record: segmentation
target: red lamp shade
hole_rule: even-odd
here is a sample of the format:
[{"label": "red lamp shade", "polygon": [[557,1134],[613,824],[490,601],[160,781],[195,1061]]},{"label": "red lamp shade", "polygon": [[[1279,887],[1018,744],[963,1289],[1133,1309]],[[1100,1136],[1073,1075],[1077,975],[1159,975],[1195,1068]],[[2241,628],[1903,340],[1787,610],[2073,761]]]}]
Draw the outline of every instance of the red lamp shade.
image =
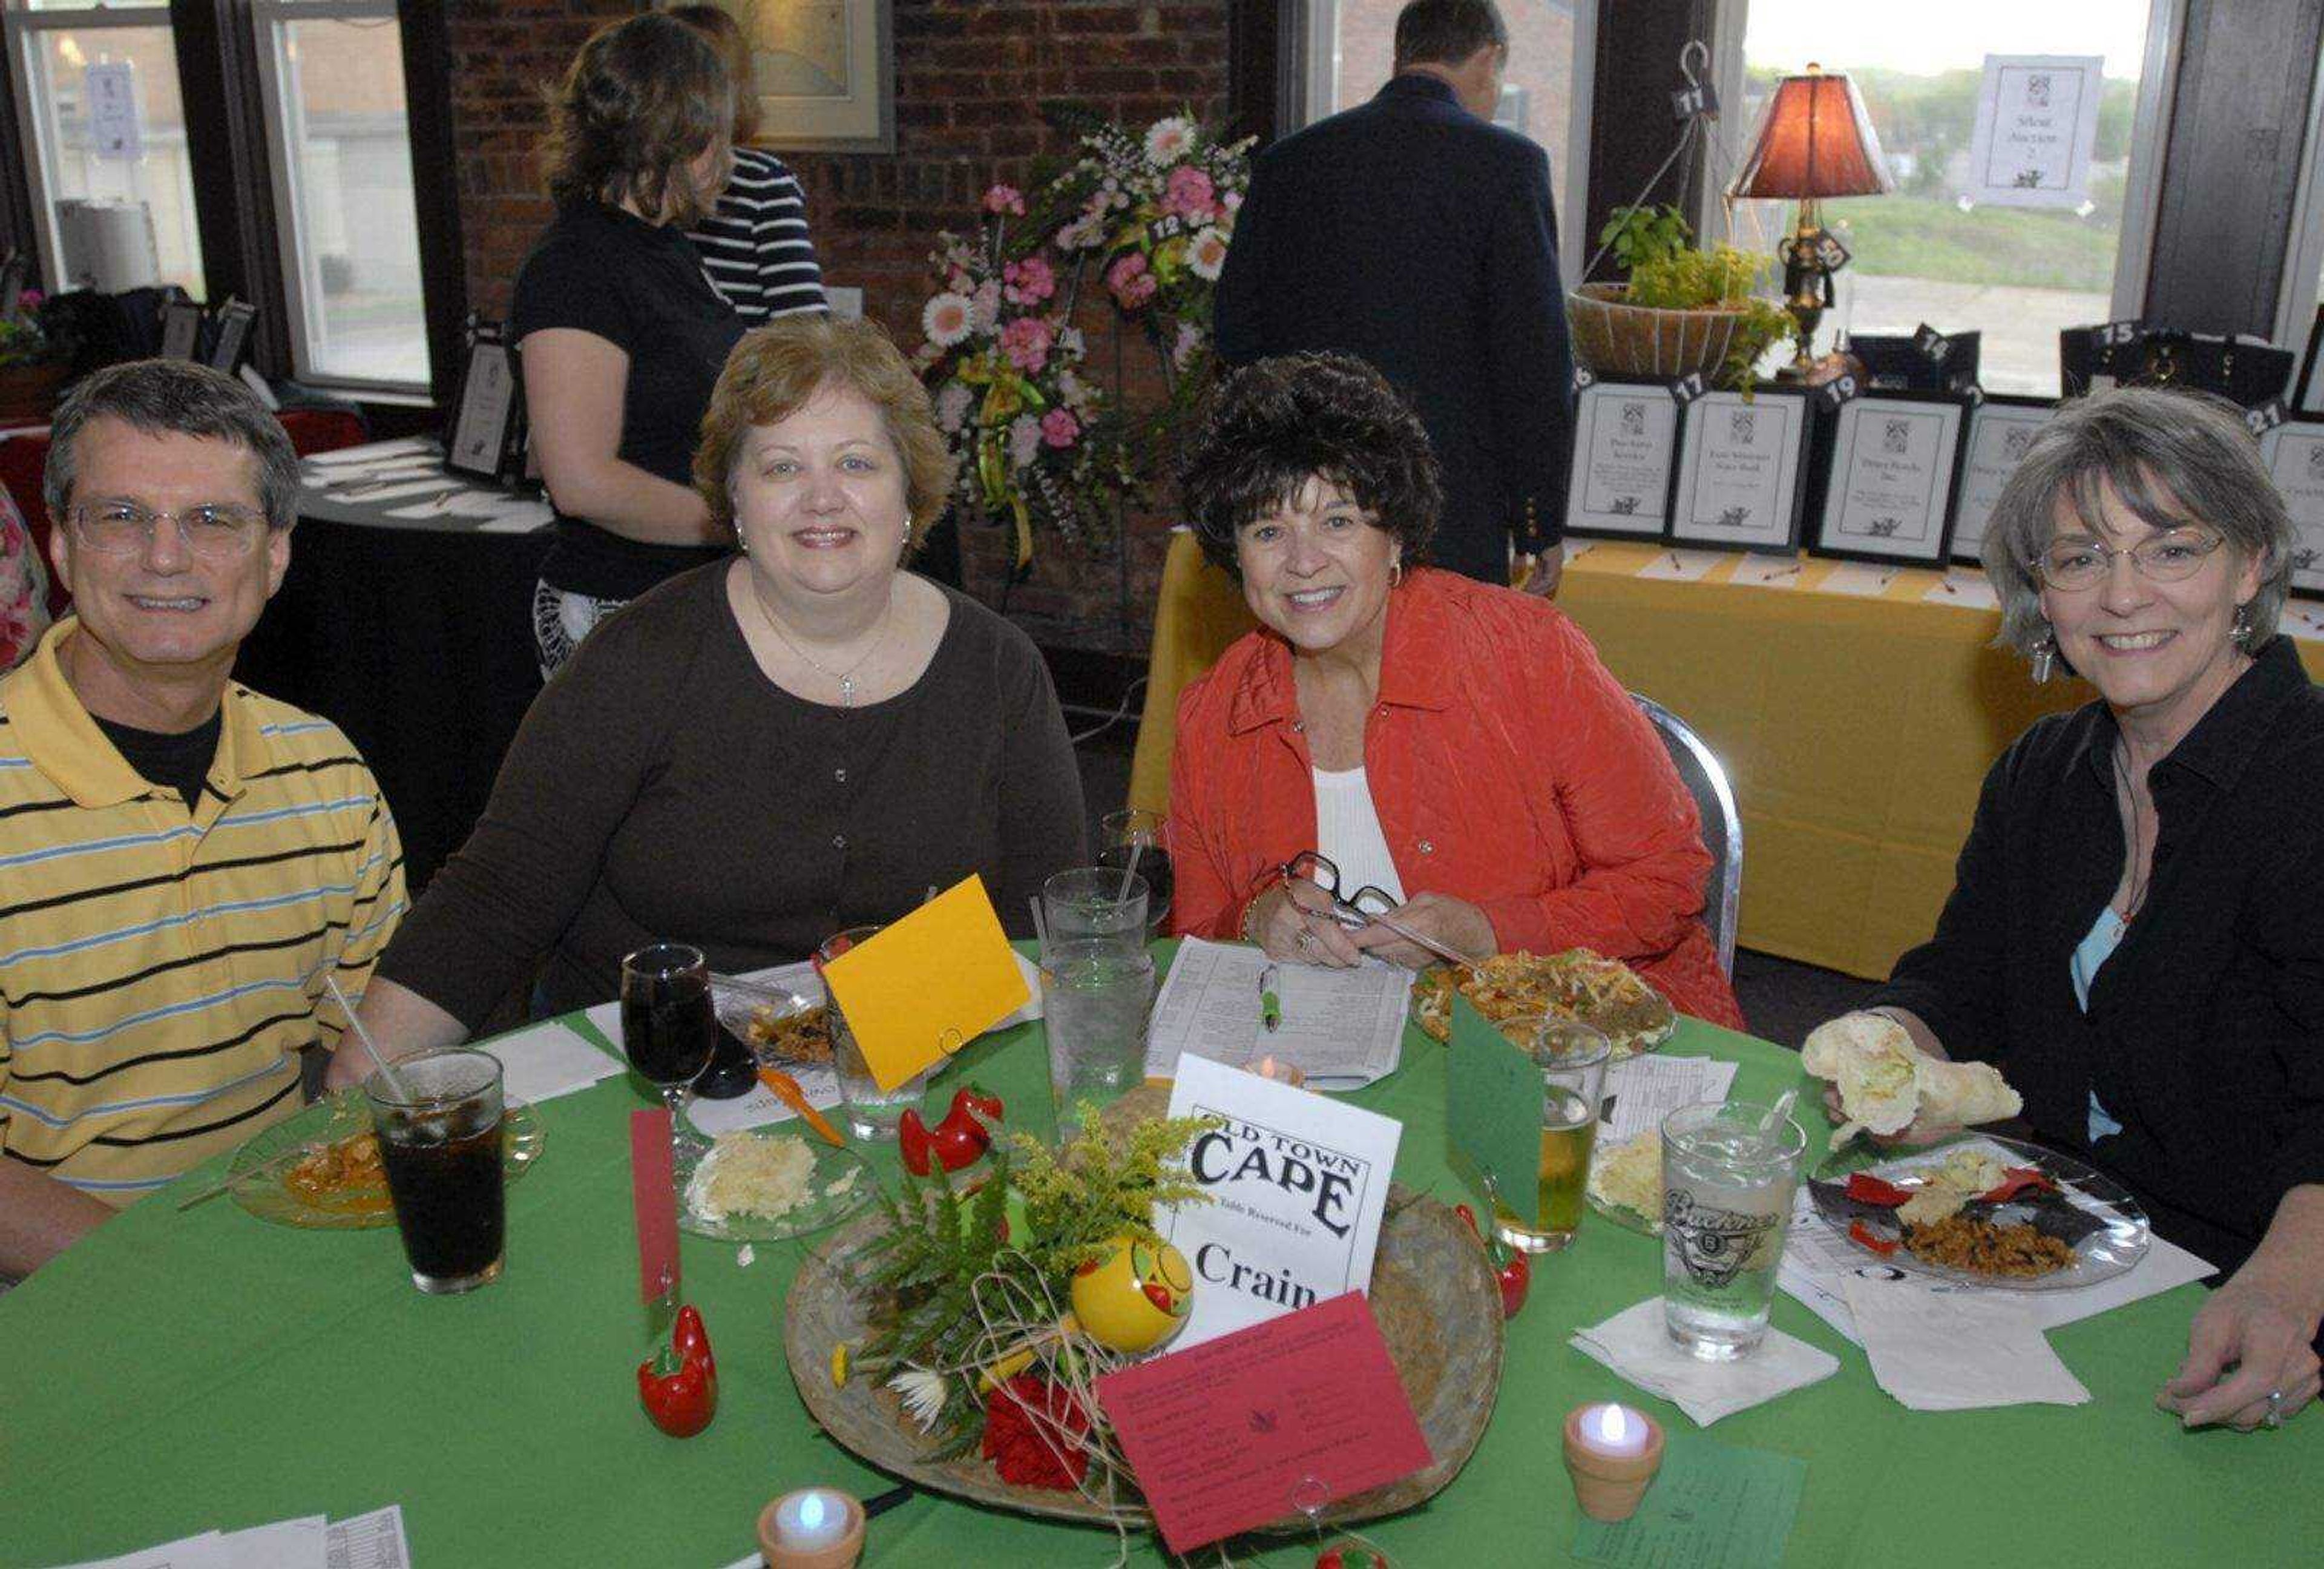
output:
[{"label": "red lamp shade", "polygon": [[1763,113],[1754,143],[1728,194],[1730,198],[1812,198],[1886,194],[1895,186],[1861,97],[1845,73],[1825,74],[1811,64],[1807,74],[1784,77]]}]

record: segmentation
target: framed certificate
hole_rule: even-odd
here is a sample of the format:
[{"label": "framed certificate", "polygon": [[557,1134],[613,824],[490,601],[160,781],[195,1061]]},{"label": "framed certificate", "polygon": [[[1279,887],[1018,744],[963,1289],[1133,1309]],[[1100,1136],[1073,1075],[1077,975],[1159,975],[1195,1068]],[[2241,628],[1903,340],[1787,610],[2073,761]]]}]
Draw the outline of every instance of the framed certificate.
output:
[{"label": "framed certificate", "polygon": [[1986,528],[2000,493],[2038,433],[2056,413],[2056,404],[2047,400],[1989,393],[1971,411],[1949,558],[1974,565],[1979,563]]},{"label": "framed certificate", "polygon": [[1842,404],[1831,417],[1831,438],[1810,546],[1815,555],[1885,563],[1941,567],[1945,563],[1969,402],[1964,394],[1870,392]]},{"label": "framed certificate", "polygon": [[1581,536],[1660,539],[1668,525],[1681,411],[1666,383],[1600,380],[1582,389],[1577,396],[1574,420],[1575,438],[1564,531]]},{"label": "framed certificate", "polygon": [[1708,392],[1685,408],[1681,429],[1675,493],[1669,539],[1690,545],[1738,550],[1782,551],[1797,546],[1809,440],[1810,395],[1803,389],[1760,386],[1748,401],[1738,392]]},{"label": "framed certificate", "polygon": [[2292,553],[2292,592],[2303,597],[2324,598],[2324,416],[2295,414],[2261,437],[2262,457],[2291,513],[2297,538]]},{"label": "framed certificate", "polygon": [[445,438],[445,465],[452,472],[495,481],[512,480],[522,471],[522,436],[516,356],[499,323],[470,323],[462,378],[451,423]]}]

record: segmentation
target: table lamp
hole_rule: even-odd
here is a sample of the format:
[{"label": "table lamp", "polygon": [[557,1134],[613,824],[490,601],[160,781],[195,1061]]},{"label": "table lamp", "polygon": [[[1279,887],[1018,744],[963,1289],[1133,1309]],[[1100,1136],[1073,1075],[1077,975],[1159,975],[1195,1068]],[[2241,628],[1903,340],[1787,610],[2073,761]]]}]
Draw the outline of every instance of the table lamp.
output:
[{"label": "table lamp", "polygon": [[1848,260],[1849,253],[1821,225],[1817,205],[1822,198],[1888,193],[1895,186],[1863,100],[1845,73],[1826,73],[1812,62],[1804,74],[1783,77],[1763,111],[1750,152],[1727,194],[1729,198],[1791,198],[1799,201],[1796,226],[1777,249],[1784,266],[1785,305],[1797,324],[1798,361],[1782,374],[1789,379],[1805,378],[1812,357],[1811,337],[1824,310],[1833,303],[1832,276]]}]

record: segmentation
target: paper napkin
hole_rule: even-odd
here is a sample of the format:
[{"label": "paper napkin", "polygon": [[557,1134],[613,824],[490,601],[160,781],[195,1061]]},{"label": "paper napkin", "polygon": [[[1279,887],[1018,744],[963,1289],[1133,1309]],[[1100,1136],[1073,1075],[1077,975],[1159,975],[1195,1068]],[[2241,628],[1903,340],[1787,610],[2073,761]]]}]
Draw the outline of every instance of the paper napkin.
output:
[{"label": "paper napkin", "polygon": [[504,1067],[503,1090],[510,1098],[537,1103],[585,1088],[625,1071],[622,1064],[560,1023],[550,1021],[500,1036],[481,1043],[479,1048],[500,1059]]},{"label": "paper napkin", "polygon": [[1701,1426],[1828,1378],[1839,1370],[1837,1358],[1771,1327],[1757,1351],[1738,1361],[1716,1363],[1695,1359],[1678,1347],[1665,1333],[1660,1296],[1648,1298],[1599,1324],[1575,1332],[1571,1343],[1643,1389],[1674,1402]]},{"label": "paper napkin", "polygon": [[2034,1303],[2027,1296],[1938,1291],[1914,1280],[1852,1274],[1842,1278],[1842,1288],[1879,1386],[1907,1407],[1919,1410],[1957,1410],[2027,1403],[2077,1405],[2089,1401],[2089,1392],[2057,1357],[2041,1330]]}]

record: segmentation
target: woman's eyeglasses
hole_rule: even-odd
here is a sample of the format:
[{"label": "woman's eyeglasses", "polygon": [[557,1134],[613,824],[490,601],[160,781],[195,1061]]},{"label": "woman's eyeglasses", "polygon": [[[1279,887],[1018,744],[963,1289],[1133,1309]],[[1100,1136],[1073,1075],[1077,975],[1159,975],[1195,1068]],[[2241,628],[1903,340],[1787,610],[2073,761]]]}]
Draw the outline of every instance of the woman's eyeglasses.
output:
[{"label": "woman's eyeglasses", "polygon": [[1453,964],[1471,964],[1471,958],[1393,919],[1387,913],[1403,902],[1377,886],[1369,884],[1343,896],[1337,864],[1316,852],[1305,852],[1279,867],[1279,878],[1291,893],[1295,904],[1309,913],[1327,916],[1346,929],[1358,930],[1372,926],[1380,927]]},{"label": "woman's eyeglasses", "polygon": [[2054,590],[2071,593],[2094,586],[2108,576],[2115,558],[2128,557],[2139,575],[2153,582],[2176,582],[2190,577],[2225,541],[2219,534],[2188,529],[2171,531],[2131,547],[2112,548],[2091,539],[2053,541],[2036,559],[2034,567],[2043,582]]}]

